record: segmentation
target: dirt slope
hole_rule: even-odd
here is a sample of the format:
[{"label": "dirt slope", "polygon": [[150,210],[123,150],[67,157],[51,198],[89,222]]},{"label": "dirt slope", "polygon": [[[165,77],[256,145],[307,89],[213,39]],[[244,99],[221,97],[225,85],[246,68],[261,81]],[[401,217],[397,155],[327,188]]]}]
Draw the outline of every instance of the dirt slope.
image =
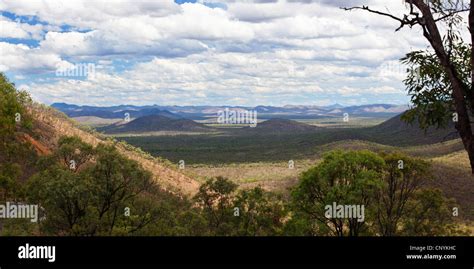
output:
[{"label": "dirt slope", "polygon": [[196,193],[199,187],[199,183],[193,179],[172,168],[169,164],[158,159],[146,155],[135,150],[131,147],[105,139],[99,135],[81,128],[75,122],[68,118],[63,114],[51,108],[40,105],[34,105],[30,110],[34,120],[34,138],[28,138],[37,150],[39,152],[46,154],[57,146],[58,139],[62,136],[77,136],[87,143],[96,146],[101,143],[115,144],[115,147],[125,156],[140,163],[144,168],[152,173],[155,179],[164,189],[179,195],[192,195]]}]

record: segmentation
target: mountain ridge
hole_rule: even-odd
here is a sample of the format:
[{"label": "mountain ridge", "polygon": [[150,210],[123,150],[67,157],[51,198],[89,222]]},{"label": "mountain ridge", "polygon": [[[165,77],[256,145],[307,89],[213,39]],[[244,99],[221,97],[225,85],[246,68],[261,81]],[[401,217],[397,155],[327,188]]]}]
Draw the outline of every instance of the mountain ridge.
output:
[{"label": "mountain ridge", "polygon": [[139,133],[144,132],[167,131],[182,131],[189,132],[208,131],[213,128],[208,127],[203,124],[187,119],[181,118],[171,118],[161,115],[148,115],[141,117],[137,118],[127,123],[122,122],[109,125],[104,127],[98,128],[98,131],[102,131],[109,134],[118,133]]},{"label": "mountain ridge", "polygon": [[240,106],[170,106],[148,105],[143,106],[127,105],[111,106],[107,107],[91,106],[81,106],[63,103],[55,103],[51,105],[70,117],[89,116],[96,116],[106,118],[124,118],[124,113],[129,113],[132,118],[136,118],[149,115],[157,115],[165,113],[170,117],[179,117],[197,120],[201,120],[216,116],[218,112],[226,109],[258,111],[260,119],[288,117],[318,117],[325,116],[332,117],[341,116],[342,112],[357,116],[382,116],[387,117],[394,116],[407,110],[408,106],[388,104],[374,104],[355,106],[344,106],[337,104],[326,106],[302,105],[268,106],[261,105],[252,107]]}]

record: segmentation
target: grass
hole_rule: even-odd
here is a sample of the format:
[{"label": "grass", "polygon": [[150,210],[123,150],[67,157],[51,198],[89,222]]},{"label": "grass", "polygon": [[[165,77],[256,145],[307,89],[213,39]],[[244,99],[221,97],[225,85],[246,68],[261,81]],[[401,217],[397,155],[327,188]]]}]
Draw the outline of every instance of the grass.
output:
[{"label": "grass", "polygon": [[330,118],[308,119],[298,119],[298,121],[308,124],[317,126],[321,127],[334,128],[360,128],[374,126],[379,124],[387,120],[387,118],[373,117],[350,117],[349,122],[344,122],[341,117],[339,118]]},{"label": "grass", "polygon": [[317,163],[318,160],[295,160],[293,168],[290,167],[288,162],[269,162],[247,163],[238,163],[218,165],[195,164],[186,166],[185,173],[203,183],[209,177],[223,176],[230,179],[242,188],[260,186],[268,190],[280,192],[286,192],[288,188],[294,185],[297,181],[299,174]]},{"label": "grass", "polygon": [[467,153],[464,151],[459,151],[453,153],[431,159],[434,179],[430,184],[435,187],[442,189],[445,194],[449,197],[455,198],[460,207],[459,213],[461,217],[469,218],[470,220],[474,220],[474,177],[471,173],[471,170],[469,165]]}]

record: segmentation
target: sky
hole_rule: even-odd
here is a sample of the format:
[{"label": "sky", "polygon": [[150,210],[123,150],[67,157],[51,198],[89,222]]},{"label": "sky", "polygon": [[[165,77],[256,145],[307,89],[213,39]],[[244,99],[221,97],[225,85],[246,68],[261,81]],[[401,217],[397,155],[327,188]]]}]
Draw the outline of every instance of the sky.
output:
[{"label": "sky", "polygon": [[[101,106],[125,104],[144,105],[150,104],[167,105],[275,105],[356,105],[380,103],[407,105],[409,101],[403,82],[405,70],[398,60],[412,50],[425,49],[428,45],[417,28],[394,31],[399,25],[390,19],[361,11],[343,11],[340,7],[364,4],[399,16],[406,8],[402,1],[366,0],[343,1],[339,0],[221,0],[175,0],[68,0],[1,0],[0,5],[0,68],[19,89],[27,90],[36,101],[48,104],[56,102]],[[89,74],[58,72],[89,66]]]}]

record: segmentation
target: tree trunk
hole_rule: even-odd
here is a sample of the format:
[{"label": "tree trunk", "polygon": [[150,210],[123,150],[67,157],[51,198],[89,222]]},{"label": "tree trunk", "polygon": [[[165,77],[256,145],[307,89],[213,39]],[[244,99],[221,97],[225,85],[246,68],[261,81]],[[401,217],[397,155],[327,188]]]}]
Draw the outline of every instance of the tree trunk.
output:
[{"label": "tree trunk", "polygon": [[[474,114],[474,0],[470,1],[469,25],[469,29],[471,37],[471,90],[470,88],[471,94],[471,98],[470,103],[471,109],[471,113]],[[468,151],[470,162],[472,172],[474,175],[474,144],[471,139],[470,144],[470,150],[468,150]]]},{"label": "tree trunk", "polygon": [[[458,121],[455,125],[461,137],[464,147],[468,154],[470,162],[472,175],[474,172],[474,144],[472,131],[470,121],[468,106],[464,96],[464,92],[470,91],[459,77],[453,64],[446,52],[439,30],[431,12],[430,7],[422,0],[408,0],[411,2],[422,12],[424,23],[422,25],[425,37],[430,43],[439,59],[441,64],[447,73],[451,83],[452,89],[452,95],[454,100],[456,112],[458,117]],[[471,26],[474,21],[472,9],[472,3],[474,0],[471,0],[471,11],[469,15],[470,23],[471,38],[474,38],[472,34],[474,30],[474,27]],[[474,65],[474,62],[471,62],[471,71]],[[471,56],[471,60],[474,54]]]},{"label": "tree trunk", "polygon": [[470,99],[471,113],[474,114],[474,45],[474,0],[470,0],[470,11],[468,19],[469,21],[469,29],[471,37],[471,80]]}]

